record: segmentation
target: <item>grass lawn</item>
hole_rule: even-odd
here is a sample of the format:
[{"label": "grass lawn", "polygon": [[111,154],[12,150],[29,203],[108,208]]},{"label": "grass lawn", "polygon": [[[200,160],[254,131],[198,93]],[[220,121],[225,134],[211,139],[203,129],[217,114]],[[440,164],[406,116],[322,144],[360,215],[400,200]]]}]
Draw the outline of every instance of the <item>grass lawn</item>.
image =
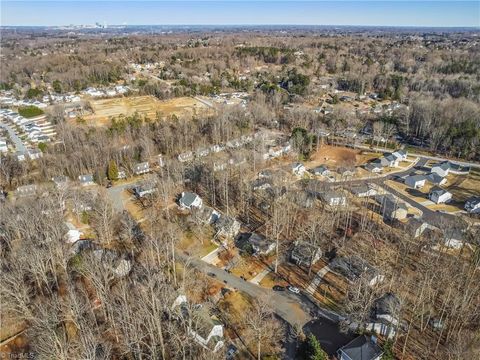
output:
[{"label": "grass lawn", "polygon": [[238,262],[236,266],[230,269],[233,274],[239,277],[242,276],[249,280],[254,277],[265,269],[265,265],[258,260],[252,257],[245,257],[240,261]]},{"label": "grass lawn", "polygon": [[30,118],[38,116],[44,114],[44,111],[39,108],[35,106],[25,106],[23,107],[19,107],[18,110],[18,114],[26,118]]}]

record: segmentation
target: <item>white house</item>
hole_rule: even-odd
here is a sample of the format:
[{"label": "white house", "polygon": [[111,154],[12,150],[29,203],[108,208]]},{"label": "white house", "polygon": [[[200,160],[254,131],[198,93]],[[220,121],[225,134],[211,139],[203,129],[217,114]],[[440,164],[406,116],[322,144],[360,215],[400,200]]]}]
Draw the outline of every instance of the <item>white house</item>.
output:
[{"label": "white house", "polygon": [[137,175],[148,173],[150,170],[149,163],[147,162],[141,162],[143,163],[138,163],[134,165],[133,170],[134,174]]},{"label": "white house", "polygon": [[399,161],[400,161],[398,157],[391,155],[393,154],[389,154],[389,155],[384,156],[385,160],[388,162],[388,166],[391,167],[398,167],[399,165]]},{"label": "white house", "polygon": [[345,206],[346,204],[346,197],[343,193],[336,191],[326,191],[328,192],[321,193],[320,196],[322,200],[326,203],[331,206]]},{"label": "white house", "polygon": [[353,186],[350,190],[352,193],[358,197],[368,197],[372,196],[377,195],[377,190],[370,184],[360,184],[362,185]]},{"label": "white house", "polygon": [[373,309],[373,320],[367,324],[367,329],[388,338],[393,338],[396,333],[396,329],[400,321],[400,316],[401,304],[399,299],[393,293],[387,293],[375,301]]},{"label": "white house", "polygon": [[446,190],[436,186],[430,190],[429,197],[430,200],[437,204],[442,203],[449,202],[452,198],[452,194]]},{"label": "white house", "polygon": [[425,186],[426,178],[424,175],[410,175],[405,178],[405,184],[410,187],[415,189],[419,189]]},{"label": "white house", "polygon": [[[188,333],[196,343],[209,350],[215,353],[224,346],[223,336],[224,338],[222,323],[215,318],[206,313],[204,314],[196,314],[199,316],[195,316],[195,321],[189,321]],[[179,295],[171,308],[181,307],[180,316],[185,317],[191,317],[190,311],[195,311],[200,312],[205,310],[200,308],[190,307],[186,307],[187,299],[185,295]]]},{"label": "white house", "polygon": [[93,185],[94,183],[94,179],[93,175],[89,174],[85,174],[87,175],[80,175],[78,178],[79,181],[82,186],[86,186]]},{"label": "white house", "polygon": [[368,171],[372,172],[373,173],[379,173],[383,171],[383,167],[380,162],[376,161],[372,162],[371,162],[364,165],[364,168]]},{"label": "white house", "polygon": [[69,222],[65,222],[65,224],[68,229],[68,230],[65,236],[65,239],[67,242],[72,244],[79,240],[82,234],[81,233],[73,224]]},{"label": "white house", "polygon": [[8,147],[6,141],[2,139],[0,139],[0,153],[4,153],[8,152]]},{"label": "white house", "polygon": [[316,175],[325,176],[329,175],[331,173],[325,165],[320,165],[310,170],[312,174]]},{"label": "white house", "polygon": [[442,177],[442,178],[447,176],[449,174],[450,168],[450,164],[447,160],[447,162],[442,162],[432,166],[431,172],[434,173],[435,173]]},{"label": "white house", "polygon": [[426,180],[435,185],[444,185],[447,181],[447,179],[446,178],[441,176],[434,172],[432,172],[426,175]]},{"label": "white house", "polygon": [[33,184],[29,185],[19,186],[16,190],[16,195],[19,197],[26,197],[35,195],[37,191],[37,185]]},{"label": "white house", "polygon": [[179,200],[179,205],[181,209],[187,209],[191,210],[193,208],[201,208],[203,204],[203,201],[200,196],[194,193],[190,192],[182,192],[181,196]]},{"label": "white house", "polygon": [[186,152],[178,155],[178,160],[181,162],[185,162],[193,160],[194,156],[193,152]]},{"label": "white house", "polygon": [[302,163],[296,162],[291,165],[291,169],[293,174],[299,176],[303,176],[304,172],[305,174],[306,169],[304,165]]},{"label": "white house", "polygon": [[247,236],[248,237],[248,241],[252,247],[254,252],[254,255],[266,255],[272,252],[275,248],[275,242],[269,240],[265,237],[256,233],[252,233]]},{"label": "white house", "polygon": [[306,266],[310,266],[316,263],[321,257],[322,253],[319,247],[313,245],[303,241],[296,241],[294,247],[291,252],[290,259],[296,264],[300,266],[304,265]]},{"label": "white house", "polygon": [[480,212],[480,197],[478,196],[474,196],[467,199],[467,200],[464,207],[467,212],[470,213],[475,214],[479,214]]},{"label": "white house", "polygon": [[398,150],[394,152],[391,154],[399,160],[399,161],[403,161],[407,160],[407,152],[403,150]]}]

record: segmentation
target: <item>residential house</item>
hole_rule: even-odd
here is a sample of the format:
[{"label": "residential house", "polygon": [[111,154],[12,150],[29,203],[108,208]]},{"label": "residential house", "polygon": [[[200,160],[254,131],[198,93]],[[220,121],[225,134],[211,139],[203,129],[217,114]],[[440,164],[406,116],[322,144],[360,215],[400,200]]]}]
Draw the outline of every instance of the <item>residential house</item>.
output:
[{"label": "residential house", "polygon": [[432,166],[431,172],[432,172],[436,173],[442,177],[446,177],[449,173],[460,175],[458,174],[468,174],[470,171],[470,167],[466,166],[463,166],[459,164],[448,161],[443,161]]},{"label": "residential house", "polygon": [[273,171],[271,170],[266,169],[261,171],[258,174],[258,178],[271,178],[273,175]]},{"label": "residential house", "polygon": [[224,215],[219,218],[214,224],[214,226],[217,232],[215,236],[222,238],[232,239],[236,237],[240,230],[241,225],[239,221],[232,217]]},{"label": "residential house", "polygon": [[447,227],[443,229],[444,243],[445,246],[452,249],[460,249],[464,246],[465,242],[465,234],[464,230],[457,227]]},{"label": "residential house", "polygon": [[398,150],[394,152],[393,151],[392,156],[393,156],[399,160],[397,161],[403,161],[407,160],[407,152],[404,150]]},{"label": "residential house", "polygon": [[399,159],[395,156],[391,154],[387,154],[389,155],[384,156],[384,159],[388,162],[388,166],[391,167],[398,167],[399,165]]},{"label": "residential house", "polygon": [[127,178],[126,171],[124,170],[119,170],[118,173],[118,179],[125,179]]},{"label": "residential house", "polygon": [[473,214],[480,214],[480,196],[475,196],[468,198],[464,206],[464,208],[468,213]]},{"label": "residential house", "polygon": [[28,155],[31,161],[32,160],[38,159],[43,156],[43,152],[38,149],[29,149],[28,151]]},{"label": "residential house", "polygon": [[424,175],[410,175],[405,178],[405,184],[410,187],[414,189],[419,189],[425,186],[426,178]]},{"label": "residential house", "polygon": [[143,163],[138,163],[133,166],[133,171],[135,175],[139,175],[147,173],[150,171],[149,163],[147,162],[141,162]]},{"label": "residential house", "polygon": [[194,214],[195,217],[201,222],[207,224],[213,224],[217,222],[220,218],[221,214],[214,209],[210,207],[206,206],[201,207],[203,208],[195,209]]},{"label": "residential house", "polygon": [[298,206],[304,208],[311,208],[316,200],[316,196],[310,192],[301,190],[297,190],[299,191],[289,191],[287,195],[291,202],[295,203]]},{"label": "residential house", "polygon": [[132,188],[133,194],[138,198],[142,198],[152,194],[156,192],[157,191],[156,184],[152,182],[145,182],[137,185]]},{"label": "residential house", "polygon": [[290,255],[291,261],[300,266],[305,266],[309,267],[316,263],[320,259],[322,255],[321,249],[318,247],[303,241],[295,241],[294,246],[292,250]]},{"label": "residential house", "polygon": [[446,190],[436,186],[435,186],[430,190],[429,195],[429,199],[435,203],[437,204],[444,203],[451,201],[452,197],[452,194]]},{"label": "residential house", "polygon": [[20,161],[25,161],[26,157],[25,158],[25,153],[20,151],[18,151],[16,152],[17,160]]},{"label": "residential house", "polygon": [[364,165],[364,168],[368,171],[374,173],[379,173],[383,171],[383,167],[379,161],[374,161]]},{"label": "residential house", "polygon": [[52,180],[57,188],[65,188],[67,185],[69,180],[68,177],[67,177],[63,175],[59,175],[52,178]]},{"label": "residential house", "polygon": [[320,197],[322,201],[323,201],[330,206],[345,206],[346,204],[346,196],[341,192],[331,190],[333,191],[327,191],[320,193]]},{"label": "residential house", "polygon": [[310,172],[314,175],[326,176],[330,174],[330,172],[326,166],[324,165],[320,165],[310,170]]},{"label": "residential house", "polygon": [[377,191],[372,184],[367,183],[363,183],[361,184],[352,186],[350,189],[351,192],[358,197],[368,197],[377,195]]},{"label": "residential house", "polygon": [[374,337],[369,338],[365,335],[361,335],[356,338],[344,346],[337,350],[337,356],[338,360],[380,360],[383,354],[383,350],[378,346]]},{"label": "residential house", "polygon": [[383,216],[386,220],[401,220],[406,218],[408,214],[408,209],[405,203],[397,198],[390,194],[384,195],[377,195],[375,198],[376,202],[380,205],[380,211]]},{"label": "residential house", "polygon": [[193,152],[186,152],[178,155],[178,160],[181,162],[185,162],[193,160],[194,156]]},{"label": "residential house", "polygon": [[101,261],[103,266],[108,270],[112,272],[115,277],[123,277],[129,274],[131,270],[132,266],[131,260],[123,256],[112,250],[106,249],[98,249],[93,251],[94,256],[97,260]]},{"label": "residential house", "polygon": [[33,184],[29,185],[20,186],[17,188],[15,193],[17,197],[27,197],[36,195],[37,189],[37,185]]},{"label": "residential house", "polygon": [[340,174],[342,178],[349,178],[355,175],[355,170],[350,168],[342,167],[341,167],[337,169],[337,173],[339,173]]},{"label": "residential house", "polygon": [[346,256],[344,257],[338,256],[330,262],[329,267],[332,271],[337,273],[345,277],[348,281],[353,282],[361,278],[365,279],[369,286],[374,286],[384,280],[384,275],[380,274],[378,270],[372,266],[365,260],[357,256]]},{"label": "residential house", "polygon": [[201,148],[196,151],[196,155],[199,157],[204,157],[209,155],[210,151],[208,148]]},{"label": "residential house", "polygon": [[194,193],[190,192],[182,192],[181,196],[178,202],[181,209],[187,209],[191,210],[194,208],[201,208],[203,204],[203,201],[200,196]]},{"label": "residential house", "polygon": [[65,222],[65,224],[68,230],[65,236],[65,240],[69,243],[73,244],[79,240],[82,234],[73,224],[69,222]]},{"label": "residential house", "polygon": [[172,306],[172,310],[179,309],[177,317],[187,319],[191,317],[192,321],[188,321],[188,334],[192,337],[193,341],[205,348],[215,353],[224,346],[223,336],[224,338],[222,323],[215,317],[211,316],[205,308],[194,306],[187,306],[187,299],[185,295],[179,295]]},{"label": "residential house", "polygon": [[306,170],[305,166],[302,163],[296,162],[292,164],[291,165],[291,169],[293,174],[299,176],[303,176]]},{"label": "residential house", "polygon": [[272,187],[272,184],[270,180],[263,178],[259,178],[261,179],[257,179],[252,182],[252,190],[256,191],[257,190],[264,190]]},{"label": "residential house", "polygon": [[6,141],[2,139],[0,139],[0,153],[4,153],[8,152],[8,147]]},{"label": "residential house", "polygon": [[367,330],[373,331],[388,338],[394,338],[396,331],[396,329],[400,323],[400,316],[401,304],[399,299],[392,293],[385,293],[383,296],[376,300],[372,309],[372,320],[367,325]]},{"label": "residential house", "polygon": [[430,228],[434,228],[431,225],[424,221],[420,218],[410,218],[405,227],[406,232],[408,233],[415,238],[416,238],[422,235],[425,231],[426,230]]},{"label": "residential house", "polygon": [[253,250],[253,255],[267,255],[271,253],[275,248],[275,242],[268,239],[264,236],[256,233],[247,233],[242,236],[248,241]]},{"label": "residential house", "polygon": [[446,178],[441,176],[434,172],[432,172],[426,175],[427,182],[428,181],[433,184],[438,186],[443,185],[447,182],[447,180]]},{"label": "residential house", "polygon": [[93,185],[94,183],[94,178],[92,174],[88,174],[84,175],[80,175],[78,178],[79,181],[82,186],[86,186]]}]

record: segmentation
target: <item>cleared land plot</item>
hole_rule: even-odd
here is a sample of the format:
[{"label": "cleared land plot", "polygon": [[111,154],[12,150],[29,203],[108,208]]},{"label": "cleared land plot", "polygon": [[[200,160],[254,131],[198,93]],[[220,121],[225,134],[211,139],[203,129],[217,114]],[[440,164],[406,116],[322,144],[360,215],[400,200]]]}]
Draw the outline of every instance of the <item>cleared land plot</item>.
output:
[{"label": "cleared land plot", "polygon": [[93,114],[84,117],[88,124],[99,126],[107,125],[110,121],[112,117],[117,117],[121,115],[132,115],[137,112],[141,115],[147,116],[151,119],[155,119],[158,113],[162,119],[174,115],[179,118],[190,118],[196,115],[213,111],[203,103],[193,98],[187,97],[182,97],[161,101],[151,96],[138,96],[136,97],[128,97],[107,99],[95,100],[90,101],[93,112]]},{"label": "cleared land plot", "polygon": [[448,186],[448,190],[452,193],[454,200],[460,202],[464,203],[466,199],[472,196],[480,196],[480,170],[476,169],[472,170],[468,176],[458,176],[456,181],[452,181],[450,186]]}]

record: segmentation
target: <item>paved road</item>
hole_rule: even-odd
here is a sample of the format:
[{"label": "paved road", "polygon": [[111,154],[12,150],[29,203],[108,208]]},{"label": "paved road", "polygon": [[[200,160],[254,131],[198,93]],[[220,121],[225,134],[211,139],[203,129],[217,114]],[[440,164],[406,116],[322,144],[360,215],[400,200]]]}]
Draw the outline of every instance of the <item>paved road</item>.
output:
[{"label": "paved road", "polygon": [[206,263],[199,259],[181,256],[186,262],[205,273],[214,274],[216,279],[222,281],[227,285],[246,293],[251,296],[256,298],[260,298],[264,297],[269,299],[275,313],[291,325],[296,325],[302,327],[314,318],[318,311],[316,306],[303,296],[293,294],[287,291],[283,292],[276,292],[272,290],[264,288],[249,282],[245,281],[234,275],[216,267]]},{"label": "paved road", "polygon": [[25,154],[27,151],[27,150],[24,144],[21,139],[20,139],[12,128],[8,125],[0,123],[0,127],[5,129],[7,130],[9,134],[11,139],[15,145],[17,153],[18,152],[20,152]]},{"label": "paved road", "polygon": [[211,109],[216,109],[214,105],[209,101],[202,99],[198,97],[195,97],[193,98],[207,106],[208,107],[213,108]]},{"label": "paved road", "polygon": [[107,193],[109,196],[111,200],[113,206],[116,211],[122,212],[126,209],[123,202],[122,193],[125,189],[131,188],[135,184],[133,183],[125,183],[127,184],[123,184],[112,186],[113,187],[107,189]]}]

